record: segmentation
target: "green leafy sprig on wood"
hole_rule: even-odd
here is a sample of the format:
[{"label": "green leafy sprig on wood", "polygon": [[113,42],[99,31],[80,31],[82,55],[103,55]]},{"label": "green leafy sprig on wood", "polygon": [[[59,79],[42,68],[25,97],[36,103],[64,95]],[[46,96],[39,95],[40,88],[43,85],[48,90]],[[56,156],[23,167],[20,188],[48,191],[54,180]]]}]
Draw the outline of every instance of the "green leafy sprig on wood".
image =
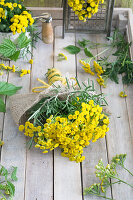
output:
[{"label": "green leafy sprig on wood", "polygon": [[[111,48],[115,50],[115,53],[112,53],[103,58],[102,57],[99,61],[99,63],[105,67],[105,71],[103,75],[109,78],[113,81],[117,83],[119,83],[119,79],[118,75],[121,74],[122,74],[123,77],[122,78],[124,84],[132,84],[133,82],[133,62],[130,57],[129,53],[129,49],[131,45],[131,43],[127,42],[124,36],[120,32],[116,31],[115,31],[112,37],[109,37]],[[109,60],[110,56],[115,56],[116,58],[114,62],[110,62]]]},{"label": "green leafy sprig on wood", "polygon": [[13,183],[13,182],[18,180],[17,175],[16,177],[17,171],[17,167],[12,167],[11,169],[7,170],[4,166],[0,166],[0,194],[1,200],[13,200],[13,198],[15,194],[15,187]]},{"label": "green leafy sprig on wood", "polygon": [[102,160],[100,160],[98,164],[96,166],[96,173],[95,171],[96,177],[98,177],[100,181],[99,183],[95,183],[88,188],[87,187],[84,191],[84,195],[96,195],[96,196],[111,200],[114,200],[111,198],[106,196],[107,189],[111,186],[115,184],[120,184],[122,183],[127,185],[133,189],[133,185],[130,184],[126,181],[121,179],[118,174],[117,170],[117,166],[120,166],[125,170],[132,176],[133,176],[133,174],[130,170],[125,167],[124,163],[126,159],[126,154],[119,154],[112,158],[112,160],[110,164],[106,164],[108,165],[105,167]]},{"label": "green leafy sprig on wood", "polygon": [[4,39],[3,41],[0,45],[0,57],[3,59],[7,59],[16,61],[20,56],[20,51],[22,56],[24,51],[25,52],[30,53],[29,46],[30,42],[31,44],[31,39],[28,38],[25,33],[21,33],[19,36],[14,42],[10,39]]},{"label": "green leafy sprig on wood", "polygon": [[36,20],[35,22],[32,26],[28,26],[27,31],[28,32],[30,33],[31,41],[31,46],[32,48],[36,48],[36,43],[39,41],[37,40],[41,40],[40,36],[40,32],[38,32],[38,27],[36,23]]},{"label": "green leafy sprig on wood", "polygon": [[[23,87],[17,87],[14,85],[10,83],[4,82],[0,82],[0,95],[3,95],[1,96],[5,95],[9,96],[14,95],[17,91],[21,89]],[[6,112],[6,107],[4,102],[2,98],[0,96],[0,112]]]},{"label": "green leafy sprig on wood", "polygon": [[[70,53],[73,54],[77,54],[82,50],[84,50],[85,55],[90,58],[86,59],[81,59],[90,64],[91,64],[91,61],[96,59],[98,55],[104,55],[98,60],[98,64],[100,64],[104,69],[104,73],[101,75],[104,80],[110,79],[116,83],[118,84],[119,82],[119,74],[122,74],[122,79],[124,84],[132,84],[133,82],[133,62],[130,57],[129,53],[129,49],[131,45],[131,43],[127,42],[124,35],[118,31],[116,30],[111,37],[108,37],[109,43],[105,44],[98,43],[92,42],[89,40],[83,39],[78,41],[78,45],[81,47],[70,45],[64,48],[65,49]],[[98,54],[97,55],[93,55],[90,50],[97,48],[104,48],[104,50]],[[115,61],[110,62],[109,59],[113,56],[114,56],[117,58],[113,60]],[[106,57],[105,54],[104,54],[106,51]],[[115,53],[111,53],[114,52],[115,50]]]},{"label": "green leafy sprig on wood", "polygon": [[77,54],[82,50],[78,47],[73,45],[70,45],[64,48],[66,50],[71,54]]}]

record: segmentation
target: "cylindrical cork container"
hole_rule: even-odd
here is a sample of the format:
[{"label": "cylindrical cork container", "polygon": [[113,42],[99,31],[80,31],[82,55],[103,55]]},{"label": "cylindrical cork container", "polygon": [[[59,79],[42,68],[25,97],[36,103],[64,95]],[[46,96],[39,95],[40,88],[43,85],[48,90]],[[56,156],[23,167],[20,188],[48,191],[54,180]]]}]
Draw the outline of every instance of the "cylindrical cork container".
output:
[{"label": "cylindrical cork container", "polygon": [[52,21],[52,17],[51,16],[47,18],[43,18],[41,19],[42,23],[42,39],[44,43],[48,44],[53,43],[53,32]]}]

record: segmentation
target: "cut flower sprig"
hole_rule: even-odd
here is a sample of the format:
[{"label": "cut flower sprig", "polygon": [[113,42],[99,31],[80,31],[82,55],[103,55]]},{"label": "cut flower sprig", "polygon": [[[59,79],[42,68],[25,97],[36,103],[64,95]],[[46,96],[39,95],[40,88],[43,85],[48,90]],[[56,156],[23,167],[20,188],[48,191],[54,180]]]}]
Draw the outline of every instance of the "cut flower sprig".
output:
[{"label": "cut flower sprig", "polygon": [[28,113],[29,117],[27,118],[27,122],[23,125],[19,125],[19,130],[24,132],[25,135],[31,138],[29,141],[29,146],[34,145],[35,147],[43,150],[43,153],[47,153],[58,147],[60,147],[62,151],[61,155],[69,158],[69,160],[78,162],[82,162],[85,158],[82,154],[83,154],[83,149],[90,144],[91,141],[96,142],[99,138],[103,138],[109,130],[108,126],[109,122],[109,119],[105,113],[103,112],[102,105],[107,105],[103,94],[96,94],[94,88],[94,84],[90,85],[89,80],[87,84],[83,83],[82,86],[76,78],[78,88],[70,85],[68,79],[66,79],[67,85],[66,84],[67,93],[65,99],[60,99],[61,91],[62,87],[53,85],[52,91],[54,91],[55,95],[49,96],[43,99],[29,110]]},{"label": "cut flower sprig", "polygon": [[94,60],[93,65],[93,66],[90,65],[91,61],[94,57],[92,59],[88,59],[83,61],[84,60],[80,60],[80,62],[83,66],[82,67],[86,73],[88,73],[94,76],[96,72],[97,76],[97,79],[96,79],[99,85],[104,86],[102,87],[106,87],[107,78],[108,77],[103,75],[103,74],[105,70],[104,70],[102,66],[98,65],[100,64]]},{"label": "cut flower sprig", "polygon": [[[91,67],[91,71],[94,73],[95,69],[91,65],[91,61],[94,60],[104,69],[104,72],[100,75],[99,80],[97,80],[101,85],[104,80],[104,85],[106,85],[107,80],[110,79],[116,83],[118,84],[119,82],[119,74],[121,74],[123,83],[128,85],[129,84],[133,83],[133,62],[129,54],[129,49],[132,43],[128,43],[124,36],[119,31],[115,30],[112,36],[107,38],[109,41],[109,43],[105,44],[96,43],[89,40],[83,39],[78,41],[78,45],[81,47],[70,45],[64,48],[66,50],[71,54],[76,54],[80,53],[81,50],[84,50],[85,55],[90,58],[86,59],[80,59],[83,61],[87,64],[90,65]],[[98,48],[104,48],[104,50],[98,54],[97,55],[93,55],[90,51],[90,49],[95,49]],[[114,61],[110,62],[110,56],[115,56],[115,57]],[[107,55],[104,55],[105,51]],[[100,58],[97,59],[98,55]],[[101,58],[102,53],[103,55]]]},{"label": "cut flower sprig", "polygon": [[57,61],[67,60],[67,55],[66,57],[63,53],[59,53],[57,57]]},{"label": "cut flower sprig", "polygon": [[127,97],[127,93],[126,95],[125,91],[121,91],[119,94],[119,96],[123,98]]},{"label": "cut flower sprig", "polygon": [[15,195],[15,188],[16,190],[14,182],[18,180],[17,175],[16,177],[17,173],[17,167],[12,166],[10,169],[6,169],[4,166],[0,165],[0,199],[3,200],[12,200]]},{"label": "cut flower sprig", "polygon": [[[97,61],[97,57],[103,54],[109,50],[110,48],[112,49],[113,47],[109,44],[102,44],[89,41],[91,40],[86,40],[84,38],[81,42],[79,39],[78,43],[80,47],[80,48],[76,46],[70,45],[64,48],[66,50],[71,54],[77,54],[82,50],[84,50],[85,55],[89,58],[83,59],[81,59],[80,62],[82,65],[82,67],[86,73],[88,73],[94,76],[96,71],[97,77],[96,81],[97,79],[98,84],[104,87],[106,87],[106,85],[108,77],[105,75],[104,74],[105,70],[101,64],[101,62]],[[104,50],[99,53],[95,55],[93,55],[90,51],[90,49],[98,48],[102,48],[100,47],[107,47]],[[93,65],[92,63],[93,60]],[[87,46],[89,47],[86,47]]]},{"label": "cut flower sprig", "polygon": [[3,71],[11,72],[16,73],[21,77],[27,74],[30,74],[30,69],[26,70],[28,69],[23,69],[19,70],[17,66],[16,68],[15,65],[11,65],[13,66],[11,67],[2,63],[0,65],[0,75],[3,75]]},{"label": "cut flower sprig", "polygon": [[[96,173],[95,171],[96,177],[98,177],[100,181],[100,183],[95,183],[88,188],[87,187],[84,191],[84,195],[89,195],[87,194],[95,195],[99,197],[101,197],[107,199],[113,200],[112,198],[106,197],[106,194],[107,190],[111,185],[118,184],[122,183],[127,185],[131,187],[133,190],[133,185],[130,184],[120,178],[117,171],[117,167],[118,165],[122,167],[124,169],[132,176],[133,176],[133,174],[130,170],[125,167],[124,163],[126,159],[127,154],[119,154],[112,158],[111,163],[109,164],[105,167],[103,163],[102,158],[96,166]],[[114,179],[114,183],[113,181]]]}]

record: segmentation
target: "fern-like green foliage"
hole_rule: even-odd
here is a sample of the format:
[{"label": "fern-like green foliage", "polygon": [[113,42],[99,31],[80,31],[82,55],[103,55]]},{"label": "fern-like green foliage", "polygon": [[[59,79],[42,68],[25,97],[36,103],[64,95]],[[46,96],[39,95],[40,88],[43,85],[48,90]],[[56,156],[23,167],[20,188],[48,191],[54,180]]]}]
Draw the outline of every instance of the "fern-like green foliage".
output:
[{"label": "fern-like green foliage", "polygon": [[31,43],[32,48],[36,48],[36,42],[37,44],[38,40],[41,40],[40,35],[41,32],[38,32],[38,27],[36,23],[36,19],[34,24],[31,25],[33,26],[28,26],[27,28],[27,32],[31,33],[30,34],[31,40],[32,40]]},{"label": "fern-like green foliage", "polygon": [[29,46],[31,42],[31,39],[28,38],[25,33],[21,33],[17,39],[17,40],[13,42],[11,39],[4,39],[3,41],[0,45],[0,55],[2,58],[3,59],[7,59],[16,61],[20,56],[20,54],[21,50],[25,51],[30,52],[29,50]]},{"label": "fern-like green foliage", "polygon": [[13,181],[17,181],[17,176],[16,178],[17,171],[17,167],[12,167],[12,168],[8,170],[3,166],[1,166],[0,169],[0,181],[1,179],[0,184],[0,199],[6,200],[10,200],[14,198],[13,197],[15,194],[15,187],[13,183]]}]

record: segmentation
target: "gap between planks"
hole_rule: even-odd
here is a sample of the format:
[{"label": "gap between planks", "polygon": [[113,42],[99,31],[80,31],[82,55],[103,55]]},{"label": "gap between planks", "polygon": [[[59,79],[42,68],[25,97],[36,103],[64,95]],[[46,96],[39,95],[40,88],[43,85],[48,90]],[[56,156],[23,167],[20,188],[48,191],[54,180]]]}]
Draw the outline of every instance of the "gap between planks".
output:
[{"label": "gap between planks", "polygon": [[[109,135],[108,133],[106,137],[107,139],[107,143],[109,162],[110,162],[113,156],[117,155],[115,154],[127,153],[127,158],[125,164],[127,168],[132,169],[133,163],[133,149],[131,133],[130,127],[131,121],[128,120],[133,120],[133,119],[132,115],[129,119],[128,114],[128,113],[132,113],[131,112],[132,103],[130,98],[133,96],[133,92],[131,89],[129,92],[127,99],[125,100],[119,97],[119,93],[122,91],[124,87],[122,83],[122,78],[123,77],[119,76],[119,84],[116,84],[110,80],[108,80],[108,83],[106,88],[102,88],[102,92],[106,94],[108,96],[106,97],[108,104],[108,108],[111,112],[110,121],[110,130]],[[112,190],[113,198],[115,199],[119,199],[123,200],[127,199],[128,200],[132,200],[132,196],[133,194],[132,189],[123,184],[119,184],[119,185],[112,186]],[[130,184],[132,181],[130,175],[127,173],[120,170],[120,176],[125,180],[127,180]],[[103,38],[103,35],[99,34],[97,37],[97,42],[104,43],[106,42],[105,38]],[[112,61],[116,58],[111,56],[110,61]],[[128,101],[128,105],[127,107],[126,101]],[[133,86],[129,86],[130,89]],[[106,56],[106,52],[104,55]]]},{"label": "gap between planks", "polygon": [[[25,175],[26,157],[25,140],[26,142],[25,137],[18,132],[18,128],[13,121],[10,110],[9,109],[9,98],[7,97],[8,102],[7,100],[6,107],[7,111],[5,114],[4,124],[3,133],[3,138],[5,143],[2,148],[1,155],[1,164],[8,168],[11,166],[17,166],[18,168],[18,181],[14,183],[16,187],[16,193],[14,199],[19,200],[17,199],[23,200],[24,198],[24,191]],[[29,92],[29,87],[27,87],[29,84],[29,75],[25,76],[23,79],[19,77],[14,73],[9,73],[8,83],[9,82],[14,84],[17,86],[23,86],[23,88],[19,91],[17,92],[20,93]],[[29,69],[29,65],[21,60],[21,62],[15,62],[17,63],[11,62],[10,61],[10,65],[11,67],[14,63],[16,67],[17,65],[21,68],[25,64],[26,69],[28,67]]]},{"label": "gap between planks", "polygon": [[[44,154],[40,151],[37,149],[33,148],[27,151],[27,160],[26,179],[25,196],[25,200],[53,200],[53,171],[53,163],[54,165],[53,156],[53,152],[49,152],[48,154]],[[31,84],[31,88],[35,87],[36,86],[40,86],[40,84],[37,80],[37,78],[44,80],[45,75],[48,69],[49,68],[53,66],[53,44],[49,44],[49,45],[45,44],[40,40],[37,44],[37,48],[33,50],[33,58],[34,62],[32,66]]]},{"label": "gap between planks", "polygon": [[[0,113],[0,139],[3,140],[3,131],[4,125],[5,113]],[[8,72],[4,71],[4,75],[2,76],[0,76],[0,81],[8,82],[9,74]],[[5,97],[2,97],[3,100],[6,106],[7,97],[3,96]],[[1,59],[0,62],[6,64],[4,65],[9,65],[9,62],[4,61],[4,63]],[[0,160],[1,158],[1,152],[0,153]],[[0,149],[1,149],[0,152],[2,149],[2,147]]]},{"label": "gap between planks", "polygon": [[[108,162],[107,155],[106,142],[105,138],[101,138],[103,139],[99,139],[97,142],[93,143],[91,142],[89,146],[85,149],[83,155],[86,157],[82,164],[82,172],[83,190],[87,187],[88,187],[99,180],[95,177],[95,166],[102,157],[104,163],[106,163]],[[82,70],[82,66],[79,62],[79,60],[84,58],[86,57],[83,51],[81,51],[77,56],[77,76],[80,82],[80,83],[88,80],[89,77],[90,81],[93,80],[95,86],[96,92],[101,93],[100,87],[96,81],[96,77],[92,76],[89,74],[85,73],[83,69]],[[76,34],[76,42],[77,44],[78,40],[82,40],[82,38],[84,38],[93,42],[96,42],[96,34]],[[94,200],[98,199],[98,197],[90,195],[86,195],[88,196],[84,196],[84,200]],[[93,55],[96,55],[97,53],[97,49],[92,49],[91,51]],[[111,191],[112,190],[108,191],[108,196],[111,196]]]},{"label": "gap between planks", "polygon": [[[61,156],[61,152],[58,148],[58,150],[55,149],[54,154],[54,200],[78,200],[82,200],[81,183],[81,177],[80,166],[79,162],[78,164],[74,162],[69,161],[68,158],[65,158]],[[65,35],[65,39],[62,39],[62,27],[56,27],[55,30],[55,48],[54,55],[55,53],[54,62],[54,67],[60,70],[63,76],[65,76],[69,73],[70,75],[75,77],[76,73],[76,69],[75,56],[70,54],[63,49],[65,47],[70,44],[76,45],[75,44],[75,35],[73,34],[69,34],[69,33]],[[57,62],[57,54],[62,52],[67,56],[68,60],[68,61]]]}]

